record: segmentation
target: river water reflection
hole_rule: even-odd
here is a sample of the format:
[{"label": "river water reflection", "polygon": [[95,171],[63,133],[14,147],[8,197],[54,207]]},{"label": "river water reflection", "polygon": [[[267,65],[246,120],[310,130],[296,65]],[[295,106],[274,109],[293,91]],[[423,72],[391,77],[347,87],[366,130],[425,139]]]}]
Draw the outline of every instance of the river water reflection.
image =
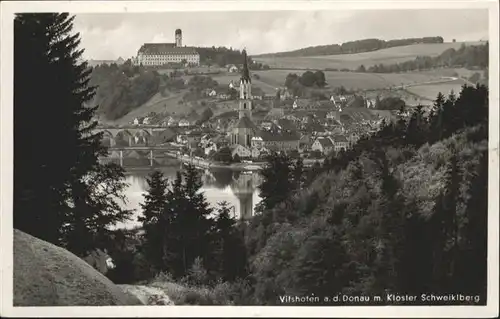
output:
[{"label": "river water reflection", "polygon": [[[203,185],[202,189],[211,207],[216,207],[218,202],[227,201],[233,207],[233,214],[236,219],[242,217],[247,218],[252,216],[256,206],[260,201],[258,186],[261,182],[261,177],[258,172],[250,172],[236,171],[229,169],[200,169]],[[126,182],[130,185],[125,192],[127,203],[122,207],[135,210],[131,221],[116,226],[122,228],[122,227],[129,228],[140,225],[136,218],[142,213],[140,204],[144,202],[143,196],[148,189],[147,181],[146,180],[151,170],[144,169],[139,171],[127,171]],[[175,179],[176,172],[183,167],[176,161],[167,166],[158,168],[170,181]]]}]

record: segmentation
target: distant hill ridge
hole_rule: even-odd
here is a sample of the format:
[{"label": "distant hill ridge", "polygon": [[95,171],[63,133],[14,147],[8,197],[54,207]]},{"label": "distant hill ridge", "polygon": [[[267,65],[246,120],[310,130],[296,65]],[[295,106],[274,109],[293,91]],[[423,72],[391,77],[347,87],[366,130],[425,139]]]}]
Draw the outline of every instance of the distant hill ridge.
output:
[{"label": "distant hill ridge", "polygon": [[432,37],[412,38],[389,40],[387,41],[373,38],[353,41],[346,42],[341,44],[336,44],[313,46],[291,51],[255,55],[252,57],[300,57],[324,55],[333,55],[348,54],[373,51],[388,48],[423,43],[444,43],[444,39],[440,36]]}]

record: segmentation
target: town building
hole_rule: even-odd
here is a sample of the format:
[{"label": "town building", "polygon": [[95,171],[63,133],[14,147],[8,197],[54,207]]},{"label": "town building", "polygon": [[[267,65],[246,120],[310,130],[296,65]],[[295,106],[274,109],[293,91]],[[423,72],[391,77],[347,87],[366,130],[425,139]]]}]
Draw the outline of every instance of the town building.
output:
[{"label": "town building", "polygon": [[159,66],[171,63],[185,63],[193,65],[199,65],[200,61],[200,56],[194,47],[190,47],[182,46],[182,31],[178,28],[175,32],[175,43],[144,43],[138,51],[137,58],[135,59],[135,63],[146,66]]},{"label": "town building", "polygon": [[329,138],[332,140],[334,146],[334,150],[337,152],[344,150],[344,151],[348,149],[349,147],[349,142],[347,138],[345,136],[341,135],[334,135]]},{"label": "town building", "polygon": [[319,151],[326,155],[332,151],[339,152],[342,150],[347,150],[350,146],[349,140],[345,136],[341,135],[334,135],[330,136],[323,136],[317,137],[310,149],[314,151]]},{"label": "town building", "polygon": [[228,72],[233,73],[237,73],[239,71],[238,67],[233,64],[229,65],[227,67]]},{"label": "town building", "polygon": [[334,149],[334,145],[331,139],[327,137],[318,137],[314,142],[311,147],[312,152],[313,151],[318,151],[325,155],[329,153]]}]

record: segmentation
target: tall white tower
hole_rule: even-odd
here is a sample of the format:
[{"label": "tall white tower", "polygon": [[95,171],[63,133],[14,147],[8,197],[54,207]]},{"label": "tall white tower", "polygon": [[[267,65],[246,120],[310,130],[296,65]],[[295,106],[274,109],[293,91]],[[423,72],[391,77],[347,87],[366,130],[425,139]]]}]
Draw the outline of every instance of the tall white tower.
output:
[{"label": "tall white tower", "polygon": [[182,33],[181,29],[176,29],[175,34],[176,47],[182,47]]},{"label": "tall white tower", "polygon": [[240,81],[240,86],[239,109],[239,118],[246,117],[252,120],[252,105],[251,84],[251,80],[247,63],[247,57],[246,50],[243,50],[243,56],[244,58],[242,74]]}]

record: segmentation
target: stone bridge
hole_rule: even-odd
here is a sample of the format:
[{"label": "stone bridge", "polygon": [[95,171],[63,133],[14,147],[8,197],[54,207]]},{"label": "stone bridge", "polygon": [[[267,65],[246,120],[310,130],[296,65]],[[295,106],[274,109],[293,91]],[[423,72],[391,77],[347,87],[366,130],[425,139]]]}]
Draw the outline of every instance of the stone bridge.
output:
[{"label": "stone bridge", "polygon": [[103,132],[102,141],[103,145],[110,147],[144,146],[150,145],[153,141],[152,139],[155,133],[160,133],[167,130],[168,128],[160,126],[97,126],[94,130],[95,133]]}]

